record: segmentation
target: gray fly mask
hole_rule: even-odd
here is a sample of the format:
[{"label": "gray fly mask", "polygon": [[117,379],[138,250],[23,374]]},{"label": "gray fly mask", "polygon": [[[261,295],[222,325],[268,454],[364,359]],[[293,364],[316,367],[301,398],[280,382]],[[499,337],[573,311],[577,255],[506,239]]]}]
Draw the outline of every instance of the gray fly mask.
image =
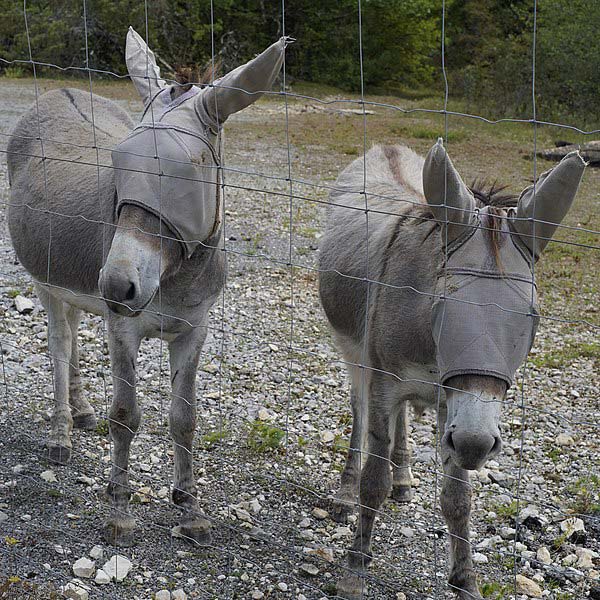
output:
[{"label": "gray fly mask", "polygon": [[504,218],[498,241],[498,253],[493,253],[489,239],[489,207],[485,207],[476,217],[472,227],[448,247],[448,257],[444,276],[440,277],[436,289],[437,298],[432,307],[432,331],[437,344],[437,359],[442,383],[456,375],[471,374],[493,376],[512,384],[514,374],[530,350],[538,323],[535,286],[530,266],[531,259],[516,241]]},{"label": "gray fly mask", "polygon": [[423,187],[426,200],[437,221],[442,224],[442,239],[446,245],[447,262],[436,287],[436,298],[432,307],[432,331],[437,348],[437,358],[442,385],[452,376],[468,374],[491,376],[512,384],[515,373],[531,348],[538,323],[536,292],[531,267],[532,262],[537,259],[571,206],[586,164],[577,152],[569,154],[557,166],[541,175],[536,184],[525,189],[519,199],[516,209],[511,209],[502,220],[495,253],[488,232],[493,221],[488,207],[478,210],[472,194],[458,174],[440,139],[428,153],[423,169]]},{"label": "gray fly mask", "polygon": [[[213,236],[220,226],[220,215],[218,181],[219,157],[207,133],[185,127],[182,112],[196,113],[195,96],[203,92],[195,86],[175,100],[171,102],[171,86],[162,89],[150,102],[139,124],[127,138],[113,150],[112,161],[115,168],[115,180],[118,200],[117,216],[124,204],[138,205],[161,218],[184,245],[187,257],[191,256],[197,246]],[[179,109],[177,123],[164,120],[175,108]],[[207,123],[207,115],[194,115],[197,121]]]}]

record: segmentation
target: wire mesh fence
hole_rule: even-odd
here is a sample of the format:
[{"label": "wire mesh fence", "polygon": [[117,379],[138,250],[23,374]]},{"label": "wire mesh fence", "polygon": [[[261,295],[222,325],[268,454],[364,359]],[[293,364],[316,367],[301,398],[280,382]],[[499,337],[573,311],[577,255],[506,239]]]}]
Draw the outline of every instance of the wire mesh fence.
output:
[{"label": "wire mesh fence", "polygon": [[[377,265],[376,227],[384,218],[392,229],[402,223],[444,224],[442,237],[456,218],[478,216],[480,208],[451,208],[447,175],[443,178],[444,219],[423,211],[421,198],[373,188],[367,155],[373,143],[396,143],[401,136],[423,155],[440,135],[458,167],[472,177],[506,178],[511,189],[532,184],[542,172],[536,153],[557,128],[574,132],[583,141],[600,132],[536,119],[535,34],[533,39],[532,88],[533,113],[530,119],[495,119],[451,109],[445,67],[445,6],[442,2],[441,60],[446,92],[432,107],[369,95],[362,76],[361,2],[357,7],[361,93],[344,97],[295,93],[288,84],[284,44],[280,76],[272,90],[208,81],[201,87],[263,96],[262,100],[233,116],[220,131],[227,101],[206,107],[219,132],[211,138],[210,126],[198,134],[215,159],[199,176],[171,175],[184,186],[211,190],[216,230],[193,242],[204,276],[176,283],[177,271],[159,279],[156,292],[135,318],[118,318],[107,308],[129,307],[127,295],[118,300],[61,276],[60,265],[84,260],[69,249],[68,232],[87,230],[93,254],[81,278],[97,277],[120,233],[124,249],[145,245],[153,250],[160,274],[182,240],[171,228],[162,175],[187,161],[162,155],[157,136],[162,120],[147,47],[142,81],[149,84],[145,118],[151,133],[150,154],[159,169],[119,168],[133,176],[160,174],[156,227],[117,220],[111,155],[114,136],[106,132],[105,95],[137,120],[143,115],[128,74],[94,70],[87,43],[88,4],[81,5],[87,60],[83,66],[39,64],[29,38],[27,1],[23,5],[23,26],[28,38],[29,56],[7,62],[30,65],[34,80],[4,83],[0,103],[8,123],[0,133],[2,153],[15,163],[28,161],[23,197],[10,196],[6,166],[1,170],[3,206],[22,210],[24,224],[47,223],[46,243],[34,249],[45,268],[33,279],[48,303],[72,304],[102,316],[85,315],[79,329],[79,353],[56,351],[62,341],[46,329],[48,316],[36,299],[30,277],[16,260],[3,215],[2,302],[3,455],[1,512],[3,597],[58,597],[67,593],[95,598],[151,598],[163,590],[191,598],[335,597],[410,598],[478,597],[461,579],[448,582],[448,546],[470,547],[484,597],[580,598],[597,595],[599,538],[597,281],[596,277],[598,174],[588,169],[570,214],[538,264],[530,258],[532,306],[536,278],[541,297],[540,325],[534,347],[501,404],[504,449],[470,478],[473,500],[470,538],[448,530],[439,507],[442,483],[460,479],[444,470],[436,414],[444,413],[444,395],[458,389],[421,369],[389,370],[372,361],[372,312],[385,290],[412,301],[448,297],[450,244],[442,244],[441,290],[381,278]],[[414,447],[412,497],[368,506],[375,519],[372,554],[354,549],[355,562],[346,562],[353,537],[365,524],[357,516],[369,491],[359,479],[357,506],[342,523],[331,520],[353,425],[348,406],[349,372],[359,373],[357,395],[367,401],[369,381],[380,377],[434,398],[422,416],[417,397],[408,431]],[[318,299],[318,277],[328,273],[357,284],[365,298],[362,341],[351,361],[336,350]],[[343,213],[360,215],[360,243],[353,251],[366,269],[358,274],[322,267],[317,253],[333,198]],[[97,416],[93,430],[73,430],[69,464],[61,467],[47,461],[47,438],[58,422],[57,388],[82,399],[73,411],[89,402]],[[85,96],[62,91],[71,111],[56,135],[48,135],[52,104],[42,92],[60,85],[37,76],[39,67],[78,73]],[[181,526],[196,488],[201,515],[211,524],[212,538],[198,545]],[[136,519],[132,547],[119,547],[102,537],[114,517]],[[490,301],[460,300],[466,307],[497,309],[506,319],[532,311],[510,308],[501,296]],[[360,183],[349,192],[335,178],[348,163],[360,156]],[[388,470],[407,466],[371,446],[355,449],[361,465],[382,457]],[[178,382],[178,373],[194,366],[194,348],[200,348],[196,395]],[[94,570],[74,581],[73,563],[92,552]],[[30,135],[12,128],[32,103]],[[131,437],[128,464],[112,437]],[[197,409],[196,434],[192,444],[182,432]],[[130,401],[119,413],[110,409],[114,391]],[[359,573],[351,596],[338,584]],[[139,429],[134,414],[132,390],[144,415]],[[95,213],[81,210],[84,194],[96,202]],[[134,356],[144,337],[134,372],[122,357]],[[286,37],[286,5],[281,1],[281,33]],[[213,13],[211,21],[213,63],[217,54]],[[181,469],[193,463],[193,481],[186,481]],[[532,227],[532,245],[547,240]],[[114,578],[105,563],[117,554]],[[126,152],[132,160],[149,157],[145,152]],[[67,312],[59,314],[64,322],[80,317]],[[142,39],[148,42],[148,7]],[[131,343],[129,355],[114,348]],[[493,234],[495,225],[476,227]],[[227,268],[227,285],[218,285]],[[528,147],[527,162],[518,154]]]}]

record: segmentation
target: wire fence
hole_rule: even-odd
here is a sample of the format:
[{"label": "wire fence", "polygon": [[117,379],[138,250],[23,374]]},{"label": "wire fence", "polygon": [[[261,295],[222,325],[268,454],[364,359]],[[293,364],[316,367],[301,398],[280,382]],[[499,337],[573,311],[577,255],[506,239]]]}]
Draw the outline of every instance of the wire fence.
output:
[{"label": "wire fence", "polygon": [[[383,289],[411,299],[449,300],[449,239],[443,245],[442,292],[381,279],[372,245],[379,217],[386,216],[392,225],[440,222],[423,210],[419,197],[385,193],[371,187],[367,156],[381,122],[407,118],[433,119],[454,159],[451,122],[468,128],[472,140],[483,126],[531,128],[531,182],[537,182],[540,128],[560,127],[588,138],[600,130],[584,130],[571,123],[550,123],[536,118],[536,22],[534,19],[531,119],[497,119],[451,110],[445,62],[446,5],[442,1],[441,62],[445,88],[440,107],[404,106],[368,96],[363,75],[361,0],[357,1],[361,93],[353,97],[319,97],[290,91],[284,52],[278,90],[260,89],[267,101],[243,112],[220,132],[215,145],[219,160],[200,177],[171,176],[209,190],[217,200],[218,236],[191,240],[208,258],[207,282],[228,271],[228,282],[201,301],[211,315],[172,302],[173,288],[161,278],[156,294],[133,323],[148,323],[133,379],[109,360],[109,337],[127,343],[128,319],[116,326],[104,301],[127,308],[128,304],[64,284],[54,265],[79,256],[57,257],[66,223],[102,231],[90,269],[104,265],[116,232],[142,236],[158,249],[160,273],[169,247],[181,242],[164,223],[163,194],[159,191],[158,228],[150,233],[138,223],[119,224],[104,181],[113,170],[111,137],[103,130],[98,77],[120,80],[130,76],[93,68],[87,34],[89,5],[82,0],[86,62],[78,67],[37,62],[29,34],[27,0],[22,15],[30,56],[0,63],[29,65],[33,72],[34,135],[20,135],[7,128],[0,131],[1,151],[13,160],[30,161],[31,197],[16,198],[2,185],[2,205],[48,223],[45,271],[34,283],[50,296],[82,308],[101,305],[104,316],[84,317],[80,358],[50,352],[51,337],[39,306],[15,314],[11,297],[30,280],[14,259],[6,226],[1,246],[5,319],[0,340],[4,390],[0,514],[2,535],[0,597],[57,597],[69,583],[91,598],[151,598],[161,590],[183,589],[188,598],[341,597],[339,581],[355,577],[353,598],[411,598],[479,597],[465,579],[448,582],[448,545],[472,549],[483,595],[496,598],[544,595],[561,600],[598,595],[600,535],[598,461],[597,292],[588,268],[600,247],[594,221],[598,176],[588,172],[574,206],[585,206],[570,223],[558,223],[552,256],[556,269],[543,266],[536,285],[544,285],[540,332],[531,358],[521,366],[502,406],[505,449],[467,482],[443,468],[436,416],[444,412],[444,393],[460,392],[480,402],[497,403],[423,375],[423,370],[391,371],[372,361],[372,311]],[[416,448],[414,497],[409,503],[357,504],[356,510],[375,517],[373,556],[354,546],[350,566],[346,559],[356,528],[364,538],[367,520],[350,513],[348,525],[329,519],[345,456],[350,449],[364,462],[385,460],[389,472],[407,465],[373,449],[349,446],[348,387],[343,371],[359,372],[359,397],[366,401],[370,379],[381,377],[432,396],[434,412],[412,420],[410,435]],[[317,278],[331,274],[357,285],[366,298],[360,346],[351,361],[334,348],[319,306]],[[56,426],[55,389],[65,389],[60,366],[67,365],[72,383],[79,378],[99,421],[95,432],[74,432],[69,466],[47,464],[46,436]],[[318,243],[333,196],[337,209],[364,216],[361,246],[365,268],[359,275],[322,267],[316,259]],[[46,135],[48,116],[39,106],[45,82],[36,71],[42,67],[84,76],[90,104],[83,109],[70,99],[84,121],[58,137]],[[190,459],[193,464],[193,482],[179,491],[186,501],[197,486],[199,507],[212,526],[212,540],[201,547],[174,529],[183,502],[171,499],[172,472]],[[474,491],[472,535],[448,530],[439,508],[444,480]],[[104,553],[95,563],[97,570],[113,555],[130,559],[134,566],[121,582],[100,583],[84,576],[73,582],[73,563],[98,544]],[[176,337],[190,332],[202,348],[196,398],[170,388],[177,378]],[[345,158],[326,143],[302,144],[301,128],[321,124],[326,138],[331,116],[352,122],[352,147]],[[137,519],[134,547],[118,548],[101,539],[105,521],[130,514],[117,496],[131,493],[129,512]],[[198,425],[193,447],[169,435],[170,403],[191,414],[197,409]],[[96,198],[101,218],[57,202],[54,190],[77,196],[77,187]],[[333,180],[353,155],[362,155],[362,183],[350,192]],[[138,431],[131,403],[125,414],[110,409],[113,392],[126,396],[128,387],[136,394],[145,416]],[[158,122],[153,101],[147,108],[159,171],[186,161],[162,157],[157,138]],[[561,288],[564,256],[583,262],[585,271],[567,291]],[[499,310],[506,319],[533,313],[510,308],[499,298],[492,302],[452,301]],[[123,435],[135,434],[127,464],[108,433],[109,425]],[[211,3],[212,63],[216,60],[215,10]],[[536,262],[531,258],[531,306],[535,306]],[[139,106],[119,97],[116,101],[139,118]],[[175,293],[188,300],[192,280],[185,280]],[[68,183],[66,172],[76,164],[82,181]],[[214,80],[203,86],[252,93]],[[451,207],[458,216],[479,214],[479,209]],[[286,37],[286,4],[281,0],[281,32]],[[447,184],[444,180],[445,223],[450,225]],[[358,479],[358,498],[369,498],[364,479]],[[22,141],[22,152],[7,149],[8,139]],[[135,168],[118,168],[132,175],[156,172]],[[103,94],[119,96],[121,88],[102,88]],[[532,245],[547,240],[533,229]],[[102,496],[110,480],[113,488],[106,503]],[[149,38],[148,2],[143,39]],[[480,156],[486,167],[494,166],[494,158]],[[132,159],[147,157],[147,153],[126,152]]]}]

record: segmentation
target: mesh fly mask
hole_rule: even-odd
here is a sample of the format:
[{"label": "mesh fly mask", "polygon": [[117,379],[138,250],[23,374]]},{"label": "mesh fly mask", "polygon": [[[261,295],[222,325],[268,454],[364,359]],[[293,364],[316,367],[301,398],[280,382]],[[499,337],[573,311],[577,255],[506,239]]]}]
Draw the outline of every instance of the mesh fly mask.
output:
[{"label": "mesh fly mask", "polygon": [[436,289],[437,296],[432,308],[432,329],[437,348],[437,359],[442,384],[455,375],[473,374],[493,376],[506,381],[509,386],[513,383],[514,374],[527,355],[533,342],[538,322],[535,287],[530,266],[531,258],[515,240],[516,236],[510,229],[506,219],[501,219],[502,225],[499,235],[497,255],[492,251],[487,229],[492,221],[488,206],[480,211],[474,224],[448,248],[445,291],[443,277],[439,277]]},{"label": "mesh fly mask", "polygon": [[[206,116],[198,114],[198,104],[192,99],[203,90],[195,86],[171,102],[171,87],[164,88],[150,100],[139,125],[112,152],[117,194],[117,217],[124,204],[138,205],[159,217],[184,245],[187,259],[191,256],[197,246],[212,237],[220,228],[219,183],[218,173],[220,166],[219,155],[208,137],[208,129],[217,134],[219,127]],[[202,133],[197,124],[207,124],[207,133]],[[146,118],[150,111],[152,119]]]}]

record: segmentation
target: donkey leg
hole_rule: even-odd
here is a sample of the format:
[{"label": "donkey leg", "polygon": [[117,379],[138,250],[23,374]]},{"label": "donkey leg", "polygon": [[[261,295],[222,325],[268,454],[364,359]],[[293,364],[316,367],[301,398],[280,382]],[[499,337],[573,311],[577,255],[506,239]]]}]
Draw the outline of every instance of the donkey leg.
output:
[{"label": "donkey leg", "polygon": [[[460,600],[475,600],[481,598],[478,587],[472,561],[471,546],[469,542],[469,525],[471,508],[472,492],[469,482],[469,472],[455,465],[450,456],[442,452],[442,457],[444,475],[440,499],[442,513],[446,522],[450,539],[450,572],[448,580],[449,584]],[[440,439],[443,434],[446,417],[446,409],[441,407],[437,425],[440,430]]]},{"label": "donkey leg", "polygon": [[372,561],[371,540],[375,516],[390,491],[392,480],[390,465],[391,446],[395,413],[395,407],[390,383],[385,381],[386,374],[373,373],[369,396],[368,435],[368,456],[362,471],[360,481],[360,515],[353,543],[348,555],[348,566],[359,573],[348,575],[337,583],[337,595],[350,600],[363,598],[366,591],[366,584],[359,574],[366,569]]},{"label": "donkey leg", "polygon": [[67,305],[62,301],[54,297],[43,286],[36,286],[37,293],[48,314],[48,348],[52,359],[53,367],[54,409],[51,420],[51,429],[47,444],[50,461],[60,464],[65,464],[70,460],[72,444],[71,439],[71,434],[73,423],[68,401],[69,395],[69,367],[71,356],[71,332],[67,317]]},{"label": "donkey leg", "polygon": [[109,346],[113,379],[113,398],[109,414],[109,428],[113,444],[113,458],[110,479],[107,489],[107,493],[111,501],[111,511],[105,527],[104,536],[109,543],[121,546],[131,545],[134,541],[135,519],[130,515],[128,506],[130,497],[128,463],[130,446],[141,421],[141,411],[137,403],[135,383],[136,373],[136,359],[141,339],[133,327],[128,328],[128,319],[116,317],[110,313],[108,319],[108,330]]},{"label": "donkey leg", "polygon": [[174,444],[174,482],[172,497],[174,503],[183,509],[183,515],[178,526],[172,531],[177,535],[201,545],[210,543],[210,522],[201,515],[197,500],[197,490],[193,470],[193,441],[196,424],[196,397],[195,382],[199,357],[206,335],[206,328],[200,327],[180,336],[169,345],[171,373],[172,395],[170,413],[170,429]]},{"label": "donkey leg", "polygon": [[77,428],[90,430],[96,428],[96,419],[93,407],[89,403],[83,396],[81,378],[79,366],[78,329],[81,318],[82,311],[73,307],[69,307],[67,315],[71,333],[71,357],[69,363],[69,401],[73,422],[73,427]]},{"label": "donkey leg", "polygon": [[350,444],[344,469],[341,476],[340,488],[333,499],[331,515],[333,520],[343,523],[347,522],[348,515],[353,511],[358,499],[359,478],[361,473],[362,453],[364,448],[366,424],[366,418],[368,410],[367,398],[368,380],[368,374],[365,370],[358,367],[351,367],[350,371],[351,381],[351,389],[350,396],[353,419]]},{"label": "donkey leg", "polygon": [[409,404],[408,399],[403,399],[400,403],[396,423],[394,449],[392,454],[393,472],[392,497],[399,502],[410,502],[415,494],[412,488],[413,479],[410,465],[411,461],[411,450],[409,440]]}]

